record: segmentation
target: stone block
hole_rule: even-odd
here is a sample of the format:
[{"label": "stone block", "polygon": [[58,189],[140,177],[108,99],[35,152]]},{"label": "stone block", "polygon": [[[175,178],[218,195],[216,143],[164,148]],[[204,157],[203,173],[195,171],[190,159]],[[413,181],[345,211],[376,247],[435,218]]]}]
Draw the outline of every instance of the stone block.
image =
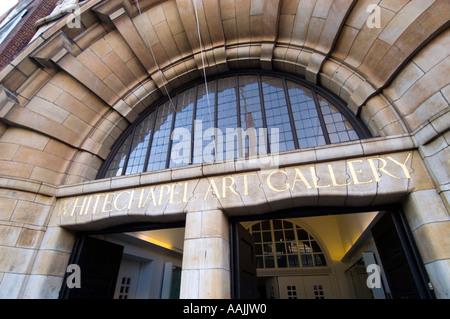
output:
[{"label": "stone block", "polygon": [[413,231],[413,235],[417,246],[420,253],[425,264],[438,260],[450,259],[450,221],[440,222],[430,223],[423,225]]},{"label": "stone block", "polygon": [[425,267],[427,271],[436,294],[436,297],[440,299],[450,299],[450,260],[446,259],[447,260],[439,260],[426,264]]},{"label": "stone block", "polygon": [[28,299],[57,299],[59,296],[59,292],[63,283],[63,278],[59,276],[32,275],[31,275],[27,277],[28,279],[26,287],[24,291],[23,298]]},{"label": "stone block", "polygon": [[20,235],[17,241],[17,247],[32,248],[39,248],[40,245],[45,232],[41,231],[27,228],[22,228]]},{"label": "stone block", "polygon": [[221,269],[200,269],[199,283],[200,289],[198,297],[201,299],[227,299],[231,298],[231,290],[230,286],[231,282],[231,276],[229,270]]},{"label": "stone block", "polygon": [[430,189],[428,190],[424,190],[413,192],[406,199],[403,206],[405,211],[405,215],[412,230],[414,230],[428,223],[436,223],[450,221],[450,216],[443,203],[441,198],[438,194],[435,189]]},{"label": "stone block", "polygon": [[23,274],[11,273],[5,273],[0,283],[0,299],[17,299],[21,298],[21,289],[28,276]]},{"label": "stone block", "polygon": [[14,247],[19,237],[21,232],[21,228],[8,225],[0,225],[0,245],[5,246],[10,246]]}]

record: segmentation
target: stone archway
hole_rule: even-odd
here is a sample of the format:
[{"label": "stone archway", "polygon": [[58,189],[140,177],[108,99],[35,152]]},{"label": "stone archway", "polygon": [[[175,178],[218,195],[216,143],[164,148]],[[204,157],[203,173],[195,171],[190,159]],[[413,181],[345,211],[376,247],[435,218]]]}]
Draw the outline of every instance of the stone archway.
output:
[{"label": "stone archway", "polygon": [[[1,71],[0,129],[2,154],[0,169],[5,222],[12,231],[19,233],[28,250],[18,248],[11,244],[4,246],[5,256],[23,255],[25,263],[12,262],[18,271],[7,275],[24,283],[17,296],[55,296],[50,287],[61,280],[74,235],[61,228],[56,214],[51,213],[56,206],[57,199],[74,195],[109,191],[140,183],[149,184],[198,176],[195,169],[140,177],[138,182],[129,179],[91,182],[114,142],[128,125],[147,107],[163,95],[203,74],[202,52],[204,55],[206,75],[231,69],[270,68],[296,74],[327,88],[347,102],[349,109],[361,118],[378,140],[327,149],[307,150],[286,160],[285,166],[327,161],[329,152],[337,152],[333,160],[343,161],[349,156],[368,156],[413,150],[414,160],[425,164],[426,168],[419,175],[427,180],[426,186],[404,182],[395,196],[379,193],[379,181],[363,185],[371,195],[338,196],[355,202],[366,201],[374,194],[383,201],[400,200],[412,211],[411,222],[414,233],[422,247],[429,270],[437,274],[448,260],[446,244],[432,239],[449,228],[448,171],[448,144],[444,133],[448,131],[448,80],[449,58],[443,55],[449,39],[448,2],[444,0],[388,4],[380,3],[382,16],[380,29],[371,29],[365,23],[369,14],[361,1],[245,1],[237,8],[235,1],[197,1],[199,26],[203,44],[202,51],[198,39],[193,3],[187,0],[157,2],[152,0],[140,0],[141,15],[133,2],[114,0],[88,2],[81,6],[81,28],[71,28],[63,18],[41,33],[20,55]],[[334,196],[331,187],[314,189],[325,198]],[[423,214],[424,198],[436,207],[435,212]],[[207,168],[211,174],[228,173],[222,165]],[[293,201],[287,198],[271,202],[272,206]],[[44,287],[43,292],[33,289],[38,286]],[[449,296],[444,286],[442,295]],[[155,55],[153,60],[149,42]],[[344,188],[351,192],[351,184]],[[436,186],[431,184],[429,174]]]}]

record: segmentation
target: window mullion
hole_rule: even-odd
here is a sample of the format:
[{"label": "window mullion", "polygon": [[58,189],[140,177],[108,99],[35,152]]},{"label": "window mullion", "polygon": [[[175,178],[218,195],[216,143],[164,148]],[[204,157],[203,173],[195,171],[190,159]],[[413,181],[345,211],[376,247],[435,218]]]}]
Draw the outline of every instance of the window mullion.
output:
[{"label": "window mullion", "polygon": [[[236,100],[237,120],[237,130],[239,133],[241,128],[242,130],[241,115],[240,105],[239,86],[239,77],[237,74],[235,77],[235,88]],[[243,158],[245,153],[245,151],[243,147],[245,140],[243,140],[244,136],[242,134],[238,134],[237,139],[238,149],[237,154],[238,158]]]},{"label": "window mullion", "polygon": [[176,119],[177,109],[178,104],[179,94],[176,96],[175,105],[172,105],[173,112],[173,116],[171,125],[170,134],[168,145],[167,155],[166,159],[166,163],[165,167],[166,169],[169,168],[170,164],[171,153],[172,145],[172,132],[173,134]]},{"label": "window mullion", "polygon": [[294,145],[295,149],[300,149],[298,141],[297,133],[294,120],[292,108],[288,91],[286,81],[287,80],[283,79],[283,86],[286,100],[291,127],[292,135],[293,133]]},{"label": "window mullion", "polygon": [[323,114],[321,109],[319,100],[318,99],[317,94],[314,89],[313,91],[312,89],[312,93],[314,101],[318,114],[319,120],[321,124],[324,137],[326,144],[331,144],[331,142],[326,124],[324,120]]},{"label": "window mullion", "polygon": [[[155,114],[151,128],[151,132],[148,146],[145,160],[143,172],[147,172],[147,169],[149,161],[150,153],[153,142],[153,140],[157,118],[159,107],[158,108],[154,108],[156,109],[151,113],[154,113]],[[149,116],[151,116],[150,114]]]},{"label": "window mullion", "polygon": [[262,115],[263,122],[263,126],[266,130],[266,133],[264,137],[266,140],[266,148],[267,154],[270,154],[270,144],[268,131],[269,129],[267,124],[267,120],[266,116],[264,100],[263,95],[263,90],[261,77],[258,73],[257,77],[258,81],[258,86],[260,98],[261,111]]},{"label": "window mullion", "polygon": [[190,160],[189,164],[193,164],[194,158],[194,154],[195,138],[194,133],[195,135],[195,123],[197,111],[197,103],[198,99],[197,97],[198,93],[198,89],[199,85],[196,85],[195,87],[194,94],[194,98],[193,113],[191,131],[191,147]]},{"label": "window mullion", "polygon": [[127,154],[121,174],[122,176],[126,174],[126,171],[131,154],[133,145],[133,140],[134,142],[136,130],[138,125],[135,125],[131,134],[130,133],[131,137],[130,143]]},{"label": "window mullion", "polygon": [[[217,135],[218,133],[218,84],[219,80],[214,80],[214,88],[215,86],[214,95],[214,122],[213,126],[214,130],[214,139],[215,147],[214,154],[214,158],[213,162],[217,161],[218,141]],[[223,149],[222,148],[222,153],[223,153]],[[224,154],[222,154],[222,158],[223,156]]]}]

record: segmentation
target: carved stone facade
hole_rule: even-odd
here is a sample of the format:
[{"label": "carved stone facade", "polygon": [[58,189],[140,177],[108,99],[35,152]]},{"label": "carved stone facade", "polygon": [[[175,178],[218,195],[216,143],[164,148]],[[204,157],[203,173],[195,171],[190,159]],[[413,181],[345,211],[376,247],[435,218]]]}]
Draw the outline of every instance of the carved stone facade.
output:
[{"label": "carved stone facade", "polygon": [[[374,207],[391,204],[402,207],[437,298],[450,298],[450,134],[450,58],[449,2],[445,0],[407,1],[298,0],[233,1],[186,0],[164,1],[91,0],[80,4],[79,10],[45,27],[20,55],[0,71],[0,296],[11,298],[57,298],[78,230],[96,230],[132,222],[186,221],[186,228],[180,296],[198,298],[227,298],[231,297],[228,217],[267,213],[295,207]],[[278,170],[264,171],[238,160],[192,166],[106,179],[95,180],[97,173],[118,137],[152,103],[196,79],[238,69],[274,70],[296,75],[329,90],[346,102],[349,108],[368,128],[375,138],[282,153]],[[373,2],[380,11],[380,27],[368,27],[367,21],[372,13],[365,9]],[[213,257],[205,261],[196,258],[209,251]],[[195,10],[201,37],[200,44]]]}]

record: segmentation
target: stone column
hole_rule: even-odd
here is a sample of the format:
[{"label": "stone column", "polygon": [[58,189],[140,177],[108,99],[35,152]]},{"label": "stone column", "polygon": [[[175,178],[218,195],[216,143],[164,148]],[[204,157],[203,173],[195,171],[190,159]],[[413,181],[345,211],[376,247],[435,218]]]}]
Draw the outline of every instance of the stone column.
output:
[{"label": "stone column", "polygon": [[186,217],[185,236],[182,269],[181,290],[180,297],[186,299],[226,299],[231,297],[230,255],[229,230],[229,224],[227,219],[221,210],[209,210],[211,211],[189,212]]},{"label": "stone column", "polygon": [[424,263],[434,289],[437,298],[450,299],[450,216],[441,198],[435,189],[417,191],[410,194],[404,204],[405,215],[411,228],[415,241]]}]

